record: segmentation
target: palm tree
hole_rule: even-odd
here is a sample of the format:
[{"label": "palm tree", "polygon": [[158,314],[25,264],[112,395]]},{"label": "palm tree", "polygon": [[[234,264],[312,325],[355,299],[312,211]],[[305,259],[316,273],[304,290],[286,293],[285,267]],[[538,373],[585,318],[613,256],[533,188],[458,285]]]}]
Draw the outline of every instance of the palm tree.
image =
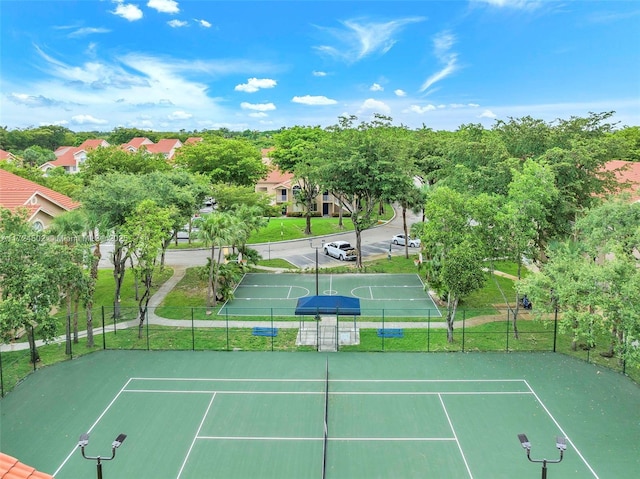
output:
[{"label": "palm tree", "polygon": [[[199,238],[203,240],[207,246],[211,246],[211,252],[209,260],[208,292],[207,303],[208,309],[216,305],[218,280],[220,269],[223,259],[223,247],[234,243],[238,240],[240,231],[240,223],[238,218],[229,213],[223,212],[216,212],[208,215],[200,224]],[[217,261],[215,253],[216,248],[218,249],[217,254]]]}]

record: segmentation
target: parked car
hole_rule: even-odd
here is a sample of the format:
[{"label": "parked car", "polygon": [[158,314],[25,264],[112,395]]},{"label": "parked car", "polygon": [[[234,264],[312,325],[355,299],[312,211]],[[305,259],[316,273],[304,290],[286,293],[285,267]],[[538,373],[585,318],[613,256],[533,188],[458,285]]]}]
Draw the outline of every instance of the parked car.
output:
[{"label": "parked car", "polygon": [[324,250],[325,254],[333,257],[338,259],[342,261],[352,260],[356,260],[357,254],[356,249],[351,246],[349,242],[345,241],[335,241],[324,245]]},{"label": "parked car", "polygon": [[[398,245],[404,246],[405,244],[405,235],[403,234],[399,234],[394,236],[393,236],[392,240],[393,244]],[[420,247],[421,243],[421,240],[417,238],[413,238],[409,237],[408,242],[408,246],[411,247]]]}]

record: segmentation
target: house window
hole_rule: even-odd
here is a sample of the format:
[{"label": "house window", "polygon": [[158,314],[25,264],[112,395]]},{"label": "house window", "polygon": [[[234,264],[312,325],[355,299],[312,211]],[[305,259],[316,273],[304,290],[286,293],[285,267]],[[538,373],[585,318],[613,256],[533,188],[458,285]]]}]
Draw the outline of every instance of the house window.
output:
[{"label": "house window", "polygon": [[286,202],[287,200],[287,191],[286,189],[282,189],[280,190],[279,201],[282,202]]},{"label": "house window", "polygon": [[37,220],[33,223],[33,229],[36,231],[41,231],[45,228],[44,227],[43,223]]}]

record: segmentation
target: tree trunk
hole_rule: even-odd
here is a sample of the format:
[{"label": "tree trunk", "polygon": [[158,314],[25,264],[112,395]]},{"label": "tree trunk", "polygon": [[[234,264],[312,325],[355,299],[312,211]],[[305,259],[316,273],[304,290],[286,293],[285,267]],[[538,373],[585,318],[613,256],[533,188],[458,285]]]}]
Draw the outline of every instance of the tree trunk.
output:
[{"label": "tree trunk", "polygon": [[447,306],[447,315],[446,319],[447,327],[447,339],[448,343],[453,343],[453,336],[455,317],[458,303],[458,299],[455,295],[454,297],[449,291],[448,295]]},{"label": "tree trunk", "polygon": [[71,296],[69,292],[67,292],[66,299],[66,307],[65,336],[66,339],[65,344],[65,355],[72,355],[71,344]]},{"label": "tree trunk", "polygon": [[361,231],[359,227],[359,225],[354,224],[356,239],[356,267],[360,269],[361,269],[363,265],[362,261],[361,242]]},{"label": "tree trunk", "polygon": [[28,341],[30,349],[31,363],[35,365],[40,359],[39,353],[36,347],[33,327],[31,324],[27,324],[25,328],[27,332]]},{"label": "tree trunk", "polygon": [[87,347],[90,348],[94,347],[93,323],[92,310],[93,305],[93,301],[89,300],[86,305],[86,316],[87,322],[86,320],[87,334]]},{"label": "tree trunk", "polygon": [[148,308],[148,304],[150,299],[150,291],[152,283],[152,274],[146,273],[144,279],[144,291],[139,301],[139,339],[142,339],[143,328],[145,319],[147,315]]},{"label": "tree trunk", "polygon": [[115,283],[114,300],[114,305],[113,318],[116,319],[120,318],[121,314],[120,307],[121,298],[120,294],[126,270],[126,257],[124,253],[124,247],[120,241],[116,240],[113,253],[113,261],[114,269],[113,274]]},{"label": "tree trunk", "polygon": [[80,300],[76,298],[74,302],[73,321],[73,341],[76,345],[79,341],[78,320],[79,301]]},{"label": "tree trunk", "polygon": [[208,307],[207,314],[210,314],[210,309],[213,305],[214,289],[213,283],[214,279],[214,265],[215,247],[216,246],[212,245],[211,250],[209,270],[207,298],[207,305]]},{"label": "tree trunk", "polygon": [[220,264],[222,260],[222,248],[220,247],[218,251],[218,260],[216,264],[213,281],[213,305],[215,306],[217,303],[217,291],[219,274],[220,268]]},{"label": "tree trunk", "polygon": [[307,209],[306,216],[306,223],[304,235],[310,235],[312,234],[311,225],[311,213],[310,209]]}]

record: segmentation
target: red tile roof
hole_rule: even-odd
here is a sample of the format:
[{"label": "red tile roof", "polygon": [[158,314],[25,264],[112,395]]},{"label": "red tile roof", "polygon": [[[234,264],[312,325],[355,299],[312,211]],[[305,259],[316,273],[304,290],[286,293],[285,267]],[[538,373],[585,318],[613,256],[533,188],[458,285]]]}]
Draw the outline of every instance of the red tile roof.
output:
[{"label": "red tile roof", "polygon": [[294,176],[292,173],[285,173],[277,169],[272,169],[267,176],[266,179],[260,181],[261,183],[265,183],[282,184],[292,180]]},{"label": "red tile roof", "polygon": [[55,479],[52,475],[36,471],[33,467],[28,466],[20,462],[16,458],[0,452],[0,479],[15,479],[19,478],[30,479]]},{"label": "red tile roof", "polygon": [[146,144],[144,145],[148,152],[153,153],[161,153],[171,157],[175,149],[183,145],[178,139],[161,139],[155,144]]},{"label": "red tile roof", "polygon": [[631,201],[634,202],[640,201],[640,192],[638,191],[640,188],[640,162],[634,162],[619,160],[613,160],[606,163],[604,169],[607,171],[614,171],[622,168],[622,171],[615,171],[616,179],[621,183],[630,183],[630,187],[623,190],[631,194]]},{"label": "red tile roof", "polygon": [[122,149],[127,149],[128,147],[132,147],[139,150],[140,146],[153,144],[153,142],[147,138],[145,137],[136,137],[131,139],[128,143],[121,145]]},{"label": "red tile roof", "polygon": [[14,155],[7,151],[0,149],[0,160],[6,160],[13,159],[14,157]]},{"label": "red tile roof", "polygon": [[187,144],[189,144],[201,142],[203,141],[203,138],[201,137],[190,137],[186,139],[184,143]]},{"label": "red tile roof", "polygon": [[21,207],[27,208],[32,215],[41,207],[37,204],[32,204],[31,199],[35,196],[41,196],[58,205],[65,210],[71,210],[81,206],[67,196],[38,184],[13,174],[5,170],[0,170],[0,207],[6,208],[13,211]]}]

